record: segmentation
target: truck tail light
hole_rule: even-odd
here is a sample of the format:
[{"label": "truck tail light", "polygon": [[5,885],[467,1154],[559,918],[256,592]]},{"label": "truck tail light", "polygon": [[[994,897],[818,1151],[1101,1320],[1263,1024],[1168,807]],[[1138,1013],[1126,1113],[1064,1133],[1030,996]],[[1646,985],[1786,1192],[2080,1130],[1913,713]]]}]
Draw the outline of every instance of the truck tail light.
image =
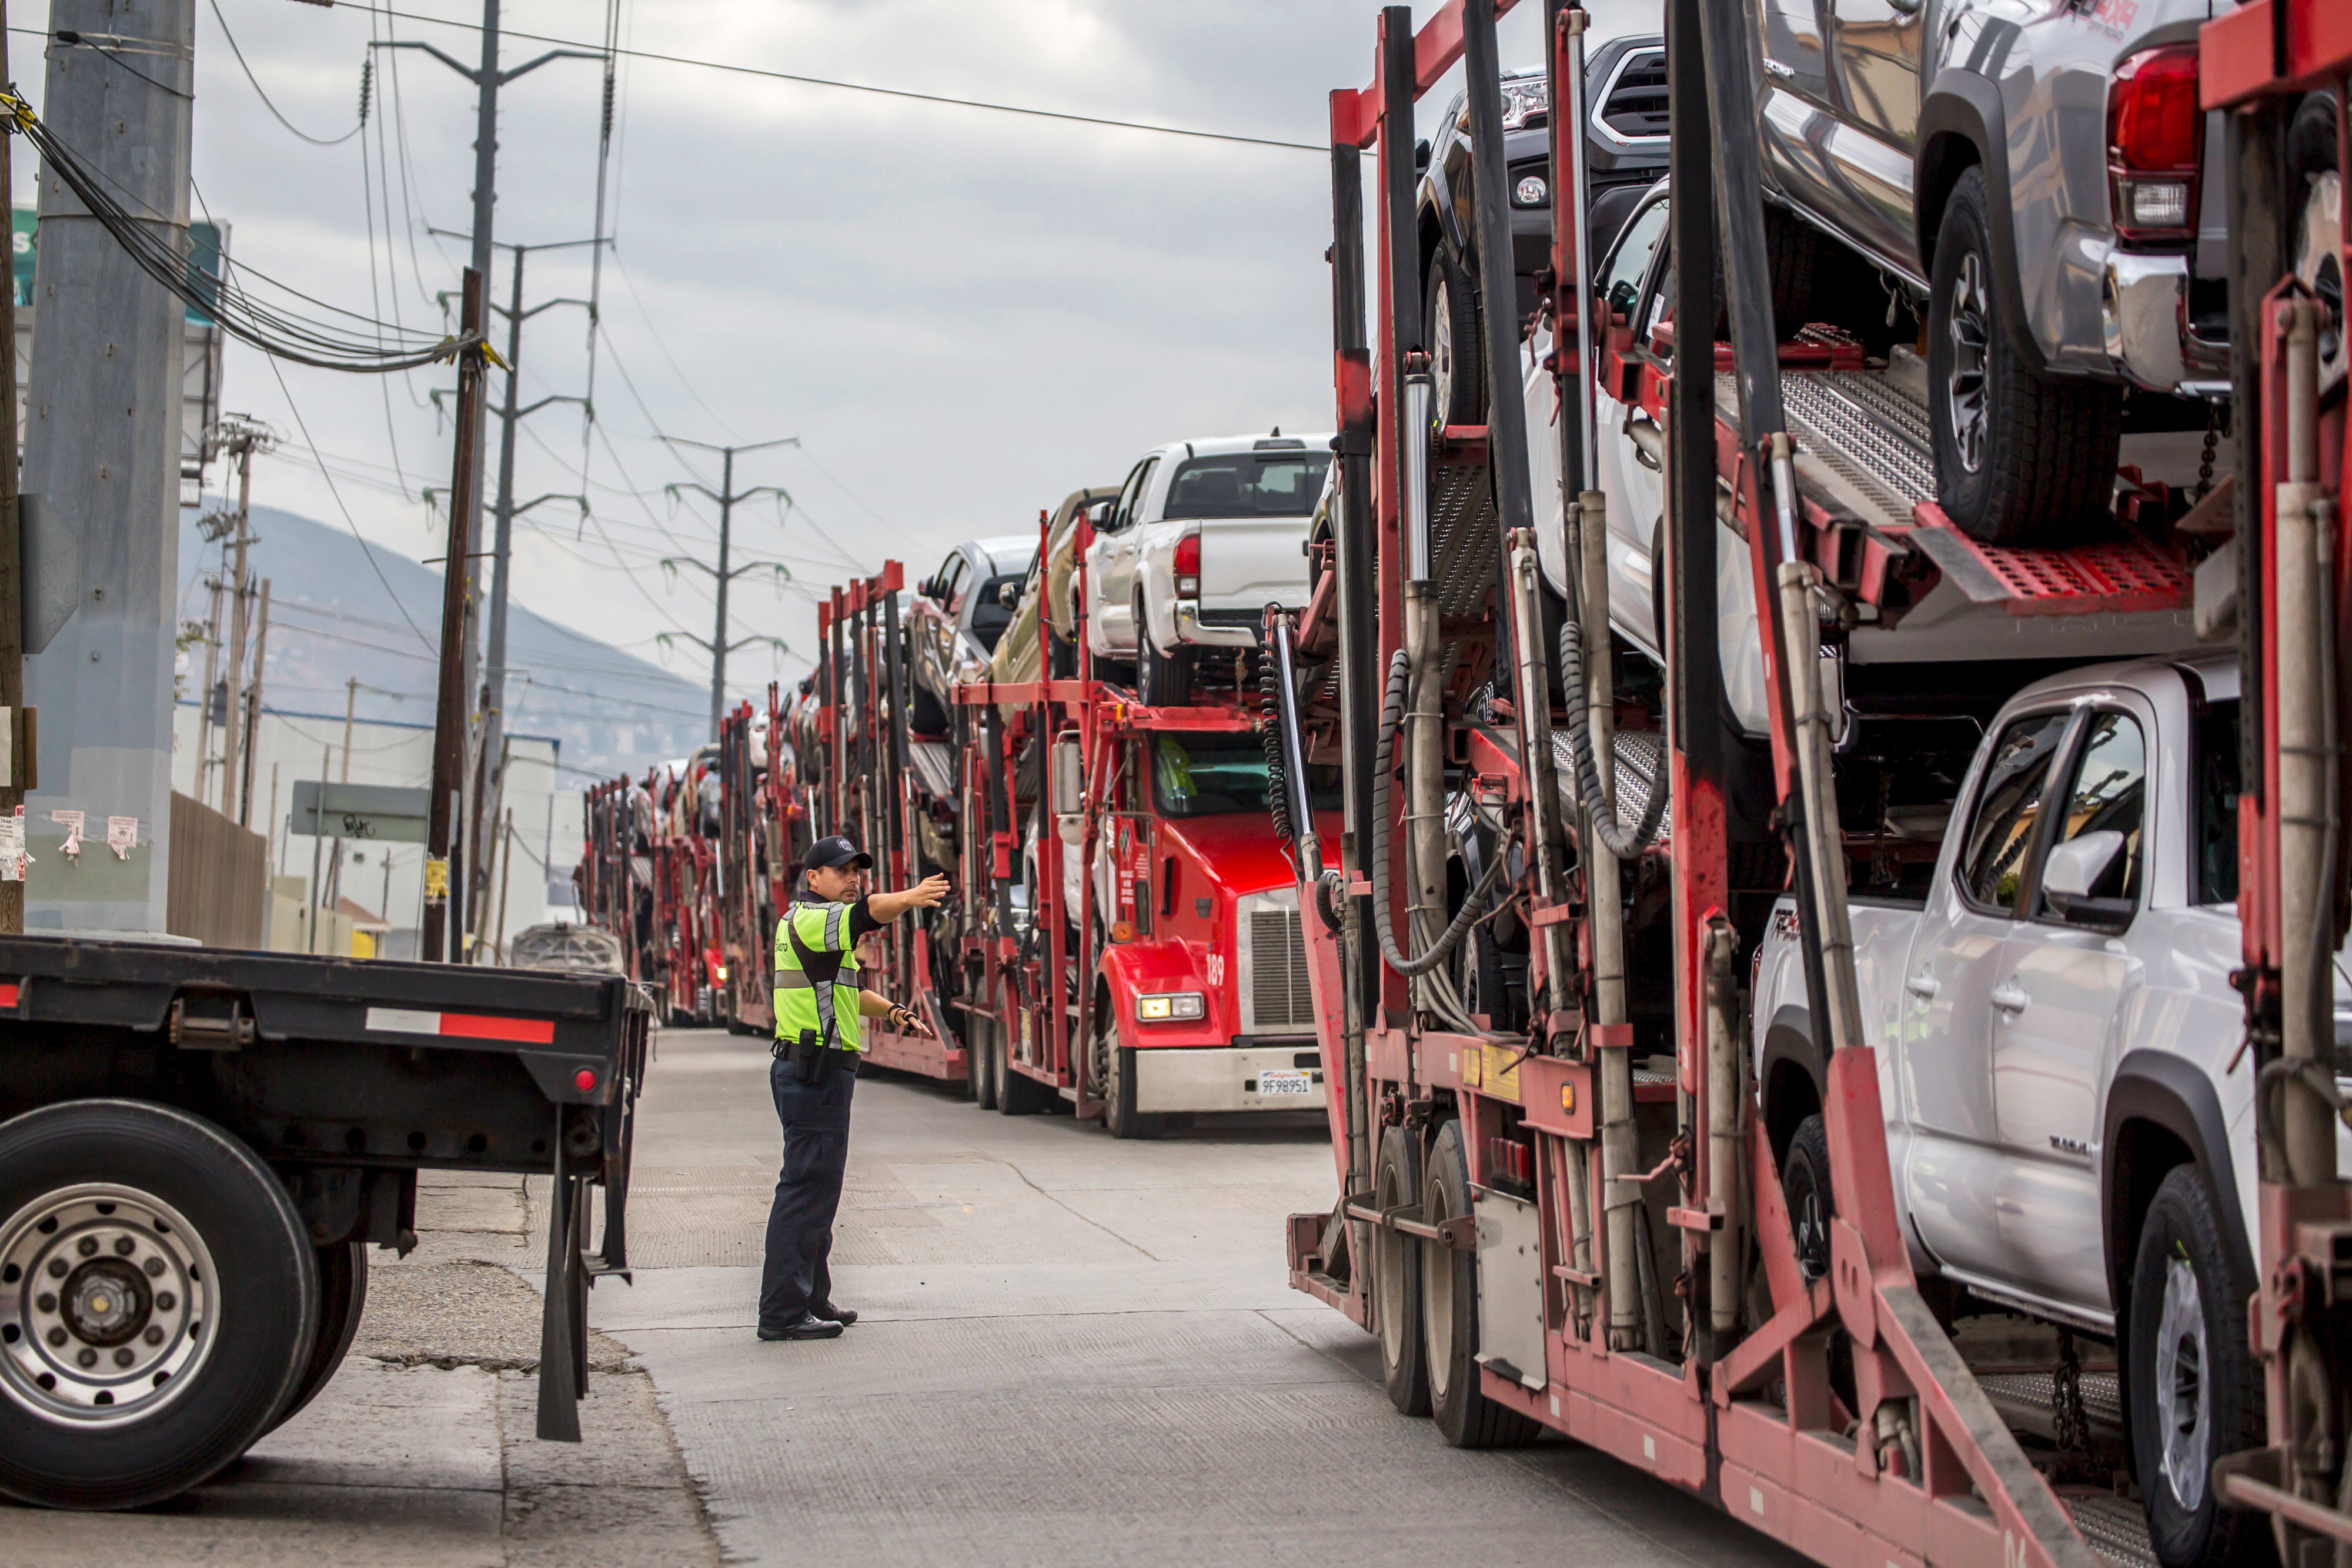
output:
[{"label": "truck tail light", "polygon": [[2108,148],[2115,223],[2118,235],[2128,240],[2186,238],[2194,232],[2204,118],[2199,105],[2199,55],[2196,47],[2175,45],[2137,52],[2119,62],[2110,85],[2108,102]]},{"label": "truck tail light", "polygon": [[1181,536],[1174,547],[1172,570],[1176,594],[1180,597],[1197,598],[1200,592],[1201,550],[1200,534],[1195,529]]}]

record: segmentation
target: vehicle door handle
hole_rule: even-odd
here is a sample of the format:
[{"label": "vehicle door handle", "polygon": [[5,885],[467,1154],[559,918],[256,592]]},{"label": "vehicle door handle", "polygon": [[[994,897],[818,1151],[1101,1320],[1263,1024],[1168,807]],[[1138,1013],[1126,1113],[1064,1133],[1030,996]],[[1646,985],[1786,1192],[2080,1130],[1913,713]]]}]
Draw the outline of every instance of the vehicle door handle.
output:
[{"label": "vehicle door handle", "polygon": [[1906,991],[1915,996],[1926,999],[1932,999],[1940,993],[1940,983],[1929,975],[1922,974],[1907,977],[1905,983]]},{"label": "vehicle door handle", "polygon": [[2013,1013],[2022,1011],[2029,1004],[2030,997],[2021,988],[2010,983],[1990,989],[1988,998],[1993,1007],[2005,1012]]}]

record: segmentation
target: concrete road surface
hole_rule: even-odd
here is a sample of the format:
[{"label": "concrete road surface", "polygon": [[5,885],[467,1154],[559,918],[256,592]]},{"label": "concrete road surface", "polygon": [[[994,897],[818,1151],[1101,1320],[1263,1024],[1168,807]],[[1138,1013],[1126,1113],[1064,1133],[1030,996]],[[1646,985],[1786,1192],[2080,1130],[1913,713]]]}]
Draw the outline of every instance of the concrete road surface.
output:
[{"label": "concrete road surface", "polygon": [[664,1033],[642,1105],[631,1213],[635,1287],[596,1290],[591,1320],[647,1370],[728,1561],[751,1563],[905,1564],[1377,1564],[1794,1563],[1800,1560],[1664,1487],[1564,1441],[1515,1453],[1458,1453],[1428,1423],[1397,1416],[1381,1391],[1374,1344],[1338,1313],[1286,1289],[1280,1222],[1289,1211],[1328,1207],[1336,1184],[1319,1118],[1216,1118],[1159,1143],[1119,1143],[1062,1114],[1014,1119],[980,1111],[943,1086],[878,1075],[858,1082],[848,1182],[835,1252],[835,1298],[863,1318],[836,1342],[762,1344],[752,1334],[762,1228],[779,1150],[764,1043],[712,1033]]}]

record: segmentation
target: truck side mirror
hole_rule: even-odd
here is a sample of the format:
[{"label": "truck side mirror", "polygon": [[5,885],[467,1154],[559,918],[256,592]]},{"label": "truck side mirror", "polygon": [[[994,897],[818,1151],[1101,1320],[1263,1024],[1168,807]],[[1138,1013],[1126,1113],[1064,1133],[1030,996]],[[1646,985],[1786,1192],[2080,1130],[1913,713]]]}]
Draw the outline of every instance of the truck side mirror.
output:
[{"label": "truck side mirror", "polygon": [[1016,580],[1008,580],[999,586],[997,596],[999,605],[1008,612],[1017,612],[1022,595],[1022,584]]},{"label": "truck side mirror", "polygon": [[1076,816],[1083,811],[1083,764],[1079,737],[1075,732],[1055,737],[1051,754],[1051,800],[1053,812],[1058,816]]}]

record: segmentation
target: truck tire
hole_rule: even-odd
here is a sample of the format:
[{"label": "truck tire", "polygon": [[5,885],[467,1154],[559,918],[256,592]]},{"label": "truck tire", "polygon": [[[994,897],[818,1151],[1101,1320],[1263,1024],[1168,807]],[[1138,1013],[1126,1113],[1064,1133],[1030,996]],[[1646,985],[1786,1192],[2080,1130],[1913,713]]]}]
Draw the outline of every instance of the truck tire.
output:
[{"label": "truck tire", "polygon": [[2267,1554],[2269,1533],[2260,1516],[2224,1509],[2215,1493],[2210,1473],[2214,1459],[2263,1441],[2263,1405],[2258,1366],[2247,1351],[2243,1305],[2254,1284],[2240,1276],[2223,1236],[2216,1197],[2200,1167],[2183,1164],[2166,1174],[2149,1206],[2137,1241],[2124,1346],[2133,1446],[2155,1556],[2167,1568],[2204,1568],[2251,1562]]},{"label": "truck tire", "polygon": [[366,1248],[361,1241],[315,1248],[320,1301],[318,1328],[301,1379],[284,1410],[271,1425],[272,1431],[297,1415],[331,1382],[354,1342],[364,1311],[368,1270]]},{"label": "truck tire", "polygon": [[966,1012],[964,1028],[967,1088],[973,1103],[983,1111],[995,1109],[996,1091],[991,1042],[992,1031],[990,1022],[981,1014]]},{"label": "truck tire", "polygon": [[48,1506],[117,1510],[157,1503],[197,1485],[239,1457],[289,1406],[310,1365],[321,1303],[316,1252],[281,1182],[246,1145],[212,1124],[175,1109],[131,1101],[89,1100],[48,1105],[0,1124],[0,1288],[9,1305],[0,1333],[0,1495]]},{"label": "truck tire", "polygon": [[1148,631],[1141,631],[1141,608],[1139,604],[1139,700],[1147,707],[1172,707],[1188,706],[1191,700],[1193,649],[1183,646],[1163,655],[1152,643]]},{"label": "truck tire", "polygon": [[[1386,1227],[1372,1228],[1370,1239],[1371,1285],[1384,1386],[1394,1408],[1408,1416],[1427,1416],[1432,1409],[1423,1322],[1422,1273],[1425,1248],[1415,1239]],[[1402,1126],[1390,1126],[1381,1134],[1375,1177],[1374,1206],[1383,1211],[1408,1208],[1420,1201],[1421,1172],[1417,1140]]]},{"label": "truck tire", "polygon": [[2119,453],[2122,399],[2121,388],[2101,382],[2045,380],[2020,360],[1996,279],[1996,269],[2013,265],[1993,246],[1982,171],[1972,167],[1962,173],[1947,202],[1932,260],[1927,345],[1929,422],[1940,505],[1954,526],[1975,540],[2001,545],[2059,543],[2098,524],[2109,512]]},{"label": "truck tire", "polygon": [[995,1110],[1006,1116],[1034,1115],[1047,1107],[1054,1096],[1051,1089],[1017,1071],[1012,1064],[1012,1041],[1000,1037],[992,1030],[991,1070],[994,1084]]},{"label": "truck tire", "polygon": [[1104,1124],[1110,1136],[1123,1140],[1155,1139],[1162,1135],[1167,1125],[1163,1117],[1140,1113],[1137,1109],[1136,1049],[1117,1045],[1114,1024],[1112,1037],[1103,1054],[1108,1071],[1103,1085],[1105,1103]]},{"label": "truck tire", "polygon": [[[1532,1420],[1487,1398],[1480,1386],[1476,1263],[1475,1252],[1426,1245],[1422,1275],[1422,1313],[1432,1415],[1449,1445],[1462,1449],[1522,1446],[1534,1440],[1540,1429]],[[1474,1213],[1459,1121],[1447,1121],[1431,1145],[1423,1186],[1423,1216],[1433,1227]]]},{"label": "truck tire", "polygon": [[1436,392],[1433,417],[1439,425],[1472,425],[1484,423],[1486,392],[1481,318],[1478,303],[1450,248],[1441,238],[1429,261],[1424,287],[1423,329]]}]

